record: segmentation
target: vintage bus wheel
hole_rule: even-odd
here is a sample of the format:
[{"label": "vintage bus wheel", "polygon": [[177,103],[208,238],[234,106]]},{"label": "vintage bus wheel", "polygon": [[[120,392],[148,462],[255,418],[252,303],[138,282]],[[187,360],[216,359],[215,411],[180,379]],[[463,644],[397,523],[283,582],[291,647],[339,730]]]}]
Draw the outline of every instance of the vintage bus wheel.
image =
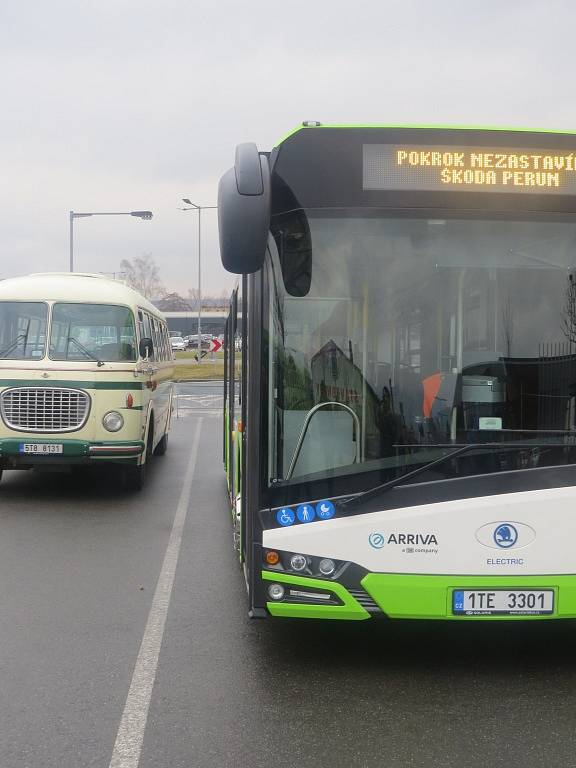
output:
[{"label": "vintage bus wheel", "polygon": [[126,466],[124,469],[124,481],[126,488],[130,491],[136,492],[142,490],[146,481],[148,461],[150,456],[152,455],[153,433],[152,427],[150,427],[148,433],[148,438],[146,448],[142,458],[142,463],[136,466]]}]

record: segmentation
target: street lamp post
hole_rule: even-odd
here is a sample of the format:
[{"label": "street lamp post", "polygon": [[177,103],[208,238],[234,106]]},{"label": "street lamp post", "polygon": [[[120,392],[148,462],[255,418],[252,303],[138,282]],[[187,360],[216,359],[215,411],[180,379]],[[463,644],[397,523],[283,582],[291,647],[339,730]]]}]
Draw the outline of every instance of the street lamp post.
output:
[{"label": "street lamp post", "polygon": [[73,228],[74,219],[95,216],[110,216],[127,215],[139,218],[145,220],[149,220],[154,217],[151,211],[112,212],[79,212],[69,211],[69,271],[74,272],[74,226]]},{"label": "street lamp post", "polygon": [[201,335],[201,302],[202,298],[201,287],[201,215],[203,210],[212,209],[217,209],[217,206],[201,206],[194,203],[189,199],[183,197],[182,201],[192,207],[188,208],[182,208],[181,210],[198,210],[198,362],[200,365],[201,357],[201,344],[202,340]]}]

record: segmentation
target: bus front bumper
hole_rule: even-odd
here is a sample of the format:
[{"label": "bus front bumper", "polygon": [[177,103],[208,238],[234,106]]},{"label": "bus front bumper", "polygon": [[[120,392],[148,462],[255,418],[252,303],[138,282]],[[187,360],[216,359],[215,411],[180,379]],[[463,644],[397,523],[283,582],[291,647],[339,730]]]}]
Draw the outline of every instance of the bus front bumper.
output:
[{"label": "bus front bumper", "polygon": [[[508,621],[576,618],[576,575],[532,576],[450,576],[368,573],[361,581],[361,589],[350,590],[335,581],[303,577],[285,573],[262,571],[262,577],[265,589],[271,584],[281,584],[286,592],[281,600],[267,602],[266,607],[271,616],[300,618],[364,620],[378,615],[396,619]],[[530,590],[552,590],[554,594],[554,611],[546,614],[492,615],[455,615],[452,608],[454,590],[481,590],[501,589]],[[331,596],[314,599],[309,596],[315,591]],[[327,604],[320,604],[320,600],[325,600]]]},{"label": "bus front bumper", "polygon": [[[101,441],[93,442],[75,439],[49,439],[32,437],[26,438],[18,438],[0,439],[0,468],[14,468],[45,465],[46,464],[83,464],[97,462],[103,460],[132,463],[138,460],[145,450],[145,443],[141,441]],[[27,452],[24,445],[39,446],[35,451]],[[49,452],[54,446],[59,452]]]}]

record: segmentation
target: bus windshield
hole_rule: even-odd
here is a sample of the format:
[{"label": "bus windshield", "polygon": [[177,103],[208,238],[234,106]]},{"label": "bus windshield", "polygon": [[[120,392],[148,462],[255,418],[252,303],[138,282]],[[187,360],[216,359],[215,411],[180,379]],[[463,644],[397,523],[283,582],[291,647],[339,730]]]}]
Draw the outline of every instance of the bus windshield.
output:
[{"label": "bus windshield", "polygon": [[495,450],[465,451],[455,474],[476,474],[522,467],[576,462],[576,384],[576,218],[534,215],[512,220],[496,214],[449,213],[416,215],[357,209],[298,210],[273,217],[269,265],[270,315],[270,373],[268,385],[268,455],[272,482],[289,482],[378,469],[381,480],[391,479],[468,444],[494,444]]},{"label": "bus windshield", "polygon": [[22,360],[43,358],[45,353],[47,315],[48,309],[46,304],[41,302],[0,301],[0,359]]},{"label": "bus windshield", "polygon": [[136,361],[136,339],[133,313],[128,307],[114,305],[58,303],[53,306],[50,339],[49,355],[52,360],[87,361]]}]

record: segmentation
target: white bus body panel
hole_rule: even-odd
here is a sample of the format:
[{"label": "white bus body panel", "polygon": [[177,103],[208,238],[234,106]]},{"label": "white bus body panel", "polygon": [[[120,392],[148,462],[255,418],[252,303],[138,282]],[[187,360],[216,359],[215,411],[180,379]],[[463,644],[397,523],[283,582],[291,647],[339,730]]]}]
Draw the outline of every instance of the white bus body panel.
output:
[{"label": "white bus body panel", "polygon": [[[568,487],[489,496],[400,508],[266,530],[263,535],[263,547],[354,562],[371,572],[392,573],[466,575],[544,575],[576,573],[576,487]],[[512,534],[503,547],[496,542],[496,530],[502,525],[513,526]]]}]

